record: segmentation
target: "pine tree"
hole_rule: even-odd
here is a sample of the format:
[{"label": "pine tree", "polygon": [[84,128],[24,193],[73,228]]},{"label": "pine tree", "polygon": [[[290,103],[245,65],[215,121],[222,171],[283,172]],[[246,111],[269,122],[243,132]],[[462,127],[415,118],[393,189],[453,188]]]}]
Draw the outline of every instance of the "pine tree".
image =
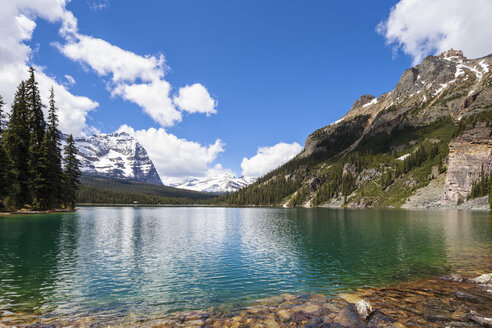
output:
[{"label": "pine tree", "polygon": [[63,181],[64,183],[63,194],[65,207],[69,207],[73,209],[75,206],[76,199],[78,188],[79,190],[81,172],[80,169],[80,163],[76,156],[78,152],[71,134],[66,141],[67,143],[64,149],[64,160],[65,164]]},{"label": "pine tree", "polygon": [[42,104],[37,82],[35,78],[34,68],[30,67],[29,70],[29,77],[26,83],[26,99],[29,116],[29,124],[28,124],[30,136],[29,151],[29,159],[30,179],[34,205],[37,206],[41,198],[46,198],[45,189],[47,182],[47,178],[45,174],[45,168],[40,166],[47,164],[45,163],[40,163],[41,157],[45,156],[42,152],[42,146],[45,133],[46,123],[44,120],[43,109],[44,105]]},{"label": "pine tree", "polygon": [[5,199],[11,191],[11,186],[12,184],[10,171],[11,169],[10,161],[7,153],[5,150],[3,143],[3,111],[2,111],[4,103],[2,98],[0,95],[0,205],[2,208],[5,204]]},{"label": "pine tree", "polygon": [[31,202],[30,187],[29,152],[30,133],[27,128],[29,124],[29,119],[27,103],[26,86],[25,82],[21,82],[17,90],[12,107],[12,111],[10,115],[10,119],[3,138],[5,148],[12,164],[12,172],[15,182],[13,187],[16,191],[12,196],[16,207],[21,207],[25,204]]},{"label": "pine tree", "polygon": [[0,139],[2,135],[4,130],[4,120],[3,107],[5,104],[3,100],[3,98],[0,94]]},{"label": "pine tree", "polygon": [[11,167],[9,159],[7,154],[2,143],[0,143],[0,207],[3,207],[5,204],[5,199],[9,194],[11,190],[11,185],[12,185],[11,181],[10,172]]},{"label": "pine tree", "polygon": [[61,134],[58,128],[58,122],[57,109],[55,103],[54,91],[51,87],[49,102],[48,121],[48,126],[43,144],[43,151],[44,153],[43,157],[46,161],[46,167],[47,183],[48,187],[47,192],[49,196],[47,200],[47,207],[51,208],[58,205],[61,197],[62,181],[61,152]]},{"label": "pine tree", "polygon": [[35,196],[33,200],[33,207],[37,209],[46,210],[51,208],[50,200],[52,196],[51,192],[51,187],[49,178],[50,174],[49,159],[49,146],[48,141],[46,135],[39,149],[39,157],[37,158],[36,169],[33,173],[32,183],[35,192]]},{"label": "pine tree", "polygon": [[43,141],[45,132],[46,124],[44,120],[43,110],[44,106],[41,101],[40,92],[39,94],[38,84],[35,78],[34,70],[31,66],[29,69],[29,79],[25,82],[26,92],[26,99],[29,112],[29,127],[31,135],[31,147],[34,148],[39,147]]}]

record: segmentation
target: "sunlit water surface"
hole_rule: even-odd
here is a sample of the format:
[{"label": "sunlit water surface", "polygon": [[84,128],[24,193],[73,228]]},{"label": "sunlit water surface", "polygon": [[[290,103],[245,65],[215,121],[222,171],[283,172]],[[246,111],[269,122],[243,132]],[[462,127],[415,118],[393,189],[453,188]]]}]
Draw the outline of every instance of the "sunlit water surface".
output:
[{"label": "sunlit water surface", "polygon": [[362,287],[387,285],[402,281],[466,270],[485,271],[491,269],[492,243],[492,215],[488,212],[442,211],[296,209],[232,208],[125,208],[96,207],[79,209],[76,213],[32,216],[12,216],[0,218],[0,316],[15,313],[34,313],[42,317],[76,317],[88,315],[123,317],[133,313],[152,315],[191,309],[202,309],[222,304],[235,304],[282,293],[323,293],[329,295]]}]

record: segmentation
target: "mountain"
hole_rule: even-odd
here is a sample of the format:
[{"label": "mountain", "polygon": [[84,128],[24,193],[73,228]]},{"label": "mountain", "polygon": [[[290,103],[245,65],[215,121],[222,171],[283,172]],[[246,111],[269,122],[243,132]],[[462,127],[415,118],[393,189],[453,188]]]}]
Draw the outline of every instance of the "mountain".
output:
[{"label": "mountain", "polygon": [[233,192],[245,187],[257,180],[255,178],[241,177],[236,177],[228,173],[224,173],[216,176],[197,178],[173,179],[169,179],[165,180],[165,184],[172,187],[211,193],[220,193]]},{"label": "mountain", "polygon": [[[354,102],[348,113],[335,122],[317,130],[307,137],[304,149],[298,156],[240,191],[220,198],[216,201],[235,205],[330,206],[343,207],[451,207],[465,201],[479,179],[486,182],[485,175],[492,170],[492,55],[476,59],[467,59],[462,52],[452,49],[437,56],[428,56],[420,64],[405,71],[393,90],[380,96],[364,95]],[[488,206],[484,197],[479,206]]]},{"label": "mountain", "polygon": [[125,132],[117,132],[110,134],[101,134],[75,138],[76,145],[79,151],[79,158],[81,162],[81,168],[83,175],[97,177],[104,177],[116,179],[134,180],[151,184],[162,185],[161,180],[152,162],[143,146],[130,135]]}]

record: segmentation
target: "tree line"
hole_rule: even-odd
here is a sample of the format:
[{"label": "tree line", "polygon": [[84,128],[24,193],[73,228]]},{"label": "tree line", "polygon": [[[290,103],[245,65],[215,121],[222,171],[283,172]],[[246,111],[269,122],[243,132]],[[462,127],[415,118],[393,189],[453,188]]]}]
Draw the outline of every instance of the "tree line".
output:
[{"label": "tree line", "polygon": [[6,115],[3,111],[4,101],[0,95],[0,207],[7,210],[25,208],[39,210],[47,210],[61,207],[74,208],[80,181],[80,163],[76,156],[77,152],[72,135],[68,136],[62,155],[62,135],[58,128],[58,118],[53,87],[50,91],[47,121],[45,121],[43,110],[46,106],[42,103],[34,68],[30,67],[28,79],[21,82],[17,88],[10,113]]}]

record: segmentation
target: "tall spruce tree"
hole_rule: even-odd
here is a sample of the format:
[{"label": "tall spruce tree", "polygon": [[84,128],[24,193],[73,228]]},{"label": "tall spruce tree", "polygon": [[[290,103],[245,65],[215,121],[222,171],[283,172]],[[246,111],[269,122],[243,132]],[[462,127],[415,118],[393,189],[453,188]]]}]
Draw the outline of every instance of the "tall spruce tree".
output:
[{"label": "tall spruce tree", "polygon": [[80,170],[80,162],[76,156],[78,152],[71,134],[66,141],[67,143],[64,149],[64,160],[65,164],[63,180],[64,184],[63,192],[64,202],[65,207],[73,209],[75,207],[77,192],[79,188],[80,182],[81,171]]},{"label": "tall spruce tree", "polygon": [[11,167],[9,158],[3,144],[3,105],[5,104],[1,95],[0,97],[0,208],[4,207],[6,198],[11,191],[11,186],[12,182],[10,173]]},{"label": "tall spruce tree", "polygon": [[55,97],[53,88],[51,88],[49,102],[48,121],[48,125],[43,145],[44,157],[46,161],[47,188],[47,192],[49,196],[47,200],[47,207],[51,208],[58,205],[61,199],[62,183],[62,175],[63,175],[61,163],[62,160],[61,155],[61,134],[58,128],[58,121],[57,110],[55,102]]},{"label": "tall spruce tree", "polygon": [[30,136],[29,151],[29,160],[30,178],[33,200],[33,204],[36,208],[42,201],[45,202],[46,194],[45,195],[47,180],[45,167],[46,163],[43,152],[43,142],[45,134],[46,124],[43,113],[43,109],[44,105],[42,104],[37,82],[35,78],[35,71],[31,66],[29,69],[29,77],[26,83],[26,99],[29,116],[29,124],[28,124]]},{"label": "tall spruce tree", "polygon": [[0,208],[4,208],[5,204],[6,197],[10,194],[12,182],[10,173],[11,167],[8,155],[2,143],[0,143]]},{"label": "tall spruce tree", "polygon": [[4,124],[4,118],[3,107],[5,104],[4,100],[3,102],[3,98],[0,94],[0,139],[2,135],[5,127]]},{"label": "tall spruce tree", "polygon": [[27,104],[27,94],[25,82],[21,82],[17,90],[14,100],[7,128],[2,138],[8,155],[10,159],[12,167],[11,174],[12,172],[15,182],[13,188],[16,192],[13,192],[12,199],[16,207],[21,207],[27,203],[31,203],[30,184],[29,153],[30,147],[30,135],[28,127],[29,125],[29,112]]}]

